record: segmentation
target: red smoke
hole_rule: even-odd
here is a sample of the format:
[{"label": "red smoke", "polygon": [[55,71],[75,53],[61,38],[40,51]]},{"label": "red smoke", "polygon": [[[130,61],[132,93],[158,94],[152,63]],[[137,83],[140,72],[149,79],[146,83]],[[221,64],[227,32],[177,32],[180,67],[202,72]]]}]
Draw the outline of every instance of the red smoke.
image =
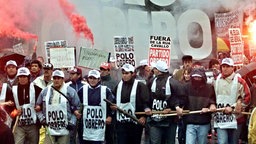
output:
[{"label": "red smoke", "polygon": [[60,5],[65,14],[69,19],[72,24],[74,30],[77,34],[79,37],[80,33],[84,33],[83,34],[85,38],[90,40],[93,45],[94,43],[94,38],[92,33],[90,29],[87,24],[86,19],[82,16],[78,14],[77,14],[74,12],[75,10],[74,6],[65,0],[59,0]]},{"label": "red smoke", "polygon": [[27,33],[25,29],[29,27],[29,20],[32,20],[34,16],[31,13],[30,16],[27,16],[30,12],[28,8],[30,6],[25,6],[24,1],[25,0],[18,0],[20,1],[14,0],[7,0],[9,1],[4,0],[0,0],[0,37],[19,38],[26,39],[37,39],[37,35],[28,32]]}]

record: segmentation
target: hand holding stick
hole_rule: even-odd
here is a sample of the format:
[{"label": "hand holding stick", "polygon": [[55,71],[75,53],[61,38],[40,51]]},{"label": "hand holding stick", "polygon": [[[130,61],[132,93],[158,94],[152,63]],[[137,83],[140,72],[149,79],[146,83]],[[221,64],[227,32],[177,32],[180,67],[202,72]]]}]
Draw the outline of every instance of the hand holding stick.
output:
[{"label": "hand holding stick", "polygon": [[138,123],[141,124],[139,121],[139,119],[138,119],[134,116],[125,111],[117,106],[115,105],[117,104],[115,104],[110,101],[106,99],[103,100],[112,106],[116,106],[116,109],[120,112],[124,114],[126,116],[127,116]]}]

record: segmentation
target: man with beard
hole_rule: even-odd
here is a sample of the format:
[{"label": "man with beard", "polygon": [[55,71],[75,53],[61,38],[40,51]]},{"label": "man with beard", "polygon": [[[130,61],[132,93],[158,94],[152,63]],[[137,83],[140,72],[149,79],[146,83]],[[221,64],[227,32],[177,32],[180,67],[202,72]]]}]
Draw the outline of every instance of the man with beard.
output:
[{"label": "man with beard", "polygon": [[187,109],[191,111],[200,110],[202,110],[200,114],[187,115],[183,117],[187,125],[186,130],[186,144],[193,144],[197,143],[199,144],[203,144],[207,143],[207,137],[209,129],[210,129],[211,115],[212,114],[208,112],[215,112],[216,110],[216,97],[213,85],[211,84],[207,84],[207,79],[204,68],[196,68],[198,69],[193,69],[191,73],[191,81],[189,82],[184,86],[185,90],[186,97],[186,101],[184,109]]}]

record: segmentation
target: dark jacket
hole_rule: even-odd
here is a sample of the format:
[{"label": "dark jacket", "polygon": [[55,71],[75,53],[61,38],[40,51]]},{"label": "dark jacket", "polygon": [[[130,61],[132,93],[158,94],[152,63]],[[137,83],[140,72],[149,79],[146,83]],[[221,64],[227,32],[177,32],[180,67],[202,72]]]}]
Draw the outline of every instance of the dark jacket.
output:
[{"label": "dark jacket", "polygon": [[[168,96],[165,94],[166,84],[168,77],[170,76],[169,73],[164,73],[162,74],[157,76],[156,83],[156,91],[150,93],[150,105],[152,109],[153,104],[153,100],[166,101],[167,103],[166,107],[163,109],[167,109],[169,108],[172,110],[176,110],[176,108],[174,107],[178,106],[182,107],[184,104],[183,96],[184,94],[182,88],[183,88],[180,82],[174,79],[175,78],[170,78],[169,80],[171,92],[171,94],[172,95]],[[159,125],[165,125],[171,123],[173,123],[176,119],[176,117],[168,117],[161,121],[154,124]],[[153,85],[154,77],[153,79],[149,81],[147,85],[149,90],[151,91],[152,83]],[[148,120],[152,123],[154,123],[154,121],[151,121],[151,119]],[[152,110],[154,110],[153,108]]]},{"label": "dark jacket", "polygon": [[[145,84],[141,82],[138,82],[137,88],[136,91],[136,106],[135,111],[138,112],[144,112],[145,109],[150,107],[148,106],[149,102],[149,92]],[[135,79],[133,78],[126,82],[123,82],[123,84],[121,92],[121,103],[126,103],[130,102],[130,96],[133,84]],[[117,85],[114,90],[114,95],[116,96],[117,89],[118,85]],[[138,118],[145,115],[136,115],[137,119]]]},{"label": "dark jacket", "polygon": [[101,84],[106,86],[111,89],[112,92],[114,89],[117,84],[117,82],[113,79],[111,78],[110,73],[109,75],[103,76],[101,76]]},{"label": "dark jacket", "polygon": [[[205,83],[207,82],[206,74],[205,76],[205,71],[201,69],[196,69],[192,71],[191,76],[191,81],[184,86],[185,91],[186,95],[186,103],[184,109],[192,111],[200,110],[203,108],[210,108],[208,107],[212,104],[216,104],[216,97],[213,85]],[[186,123],[191,124],[206,124],[210,123],[211,119],[211,113],[207,113],[203,114],[198,114],[188,115],[184,116]],[[196,74],[197,74],[201,76],[202,77],[202,81],[198,81],[194,80],[193,75]]]}]

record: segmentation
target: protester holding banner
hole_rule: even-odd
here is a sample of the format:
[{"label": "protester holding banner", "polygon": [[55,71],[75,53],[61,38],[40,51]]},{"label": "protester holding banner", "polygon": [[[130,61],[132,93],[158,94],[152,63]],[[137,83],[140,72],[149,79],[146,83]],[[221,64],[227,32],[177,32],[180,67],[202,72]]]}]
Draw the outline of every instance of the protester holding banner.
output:
[{"label": "protester holding banner", "polygon": [[224,112],[219,112],[215,113],[214,118],[214,127],[217,128],[217,133],[218,143],[222,144],[223,143],[230,143],[234,144],[238,143],[240,132],[241,132],[242,124],[245,120],[241,115],[236,115],[232,113],[234,112],[239,114],[250,102],[250,98],[251,96],[249,88],[244,79],[241,78],[239,74],[234,73],[234,61],[230,58],[225,58],[222,60],[221,67],[221,73],[217,78],[215,82],[215,88],[216,96],[217,108],[225,108]]},{"label": "protester holding banner", "polygon": [[106,124],[111,124],[112,118],[112,112],[110,108],[104,100],[105,99],[109,99],[107,100],[113,101],[114,97],[110,89],[106,86],[101,85],[100,80],[100,72],[96,70],[90,70],[88,74],[88,84],[83,86],[81,90],[79,90],[83,92],[83,97],[80,97],[83,104],[82,119],[82,123],[79,127],[79,136],[80,144],[101,144],[104,142],[105,138],[105,134]]},{"label": "protester holding banner", "polygon": [[[153,111],[163,111],[167,114],[168,113],[172,110],[176,110],[178,115],[182,115],[182,109],[180,108],[182,104],[180,99],[178,97],[182,95],[181,90],[182,87],[180,83],[176,80],[171,77],[168,71],[168,67],[166,63],[166,62],[160,60],[156,62],[157,76],[153,79],[147,84],[149,89],[150,89],[151,106]],[[154,114],[148,119],[148,123],[150,128],[150,140],[151,144],[175,144],[175,138],[176,134],[177,122],[175,117],[166,117],[162,116],[159,114]]]},{"label": "protester holding banner", "polygon": [[[142,83],[135,79],[133,75],[134,75],[135,68],[130,64],[124,64],[122,67],[122,79],[115,88],[114,93],[116,97],[116,106],[129,113],[129,114],[137,119],[137,123],[132,119],[126,115],[125,115],[119,111],[118,110],[116,115],[117,117],[116,127],[117,137],[117,143],[120,144],[140,144],[141,140],[142,133],[143,127],[142,125],[145,125],[146,121],[146,115],[135,115],[135,112],[143,112],[145,111],[147,115],[151,114],[151,111],[148,105],[149,101],[149,95],[148,90],[145,84]],[[114,111],[117,107],[113,107]]]},{"label": "protester holding banner", "polygon": [[[46,87],[40,94],[37,101],[36,106],[36,110],[42,114],[38,115],[40,122],[46,126],[46,136],[45,143],[63,143],[68,144],[70,141],[69,131],[76,123],[76,118],[81,118],[80,117],[79,111],[80,105],[80,101],[76,92],[73,88],[69,86],[64,83],[64,73],[60,70],[55,70],[52,75],[53,77],[53,85],[51,86]],[[73,118],[75,115],[76,117],[75,119]]]},{"label": "protester holding banner", "polygon": [[[52,85],[53,81],[52,76],[53,69],[53,65],[50,63],[45,63],[43,66],[43,75],[42,75],[38,77],[33,81],[34,85],[38,86],[42,90],[48,86]],[[45,140],[45,128],[42,126],[40,129],[40,131],[39,144],[43,144]]]},{"label": "protester holding banner", "polygon": [[37,118],[35,108],[36,101],[38,96],[39,96],[41,89],[37,86],[32,83],[30,83],[30,73],[29,69],[25,67],[22,67],[18,69],[17,75],[18,81],[18,85],[14,85],[12,88],[13,95],[16,108],[17,110],[18,108],[18,115],[16,118],[16,123],[13,128],[14,134],[15,143],[18,144],[24,144],[25,141],[29,143],[38,143],[39,137],[39,126],[37,122]]},{"label": "protester holding banner", "polygon": [[208,132],[210,129],[211,117],[211,113],[208,112],[215,112],[216,110],[216,97],[213,85],[211,84],[207,84],[207,80],[206,76],[205,71],[202,67],[197,69],[193,69],[191,73],[191,81],[189,82],[184,86],[186,95],[186,101],[184,109],[190,110],[191,111],[200,110],[203,112],[199,114],[187,115],[183,116],[184,119],[186,124],[186,144],[206,144],[207,142],[207,138]]}]

